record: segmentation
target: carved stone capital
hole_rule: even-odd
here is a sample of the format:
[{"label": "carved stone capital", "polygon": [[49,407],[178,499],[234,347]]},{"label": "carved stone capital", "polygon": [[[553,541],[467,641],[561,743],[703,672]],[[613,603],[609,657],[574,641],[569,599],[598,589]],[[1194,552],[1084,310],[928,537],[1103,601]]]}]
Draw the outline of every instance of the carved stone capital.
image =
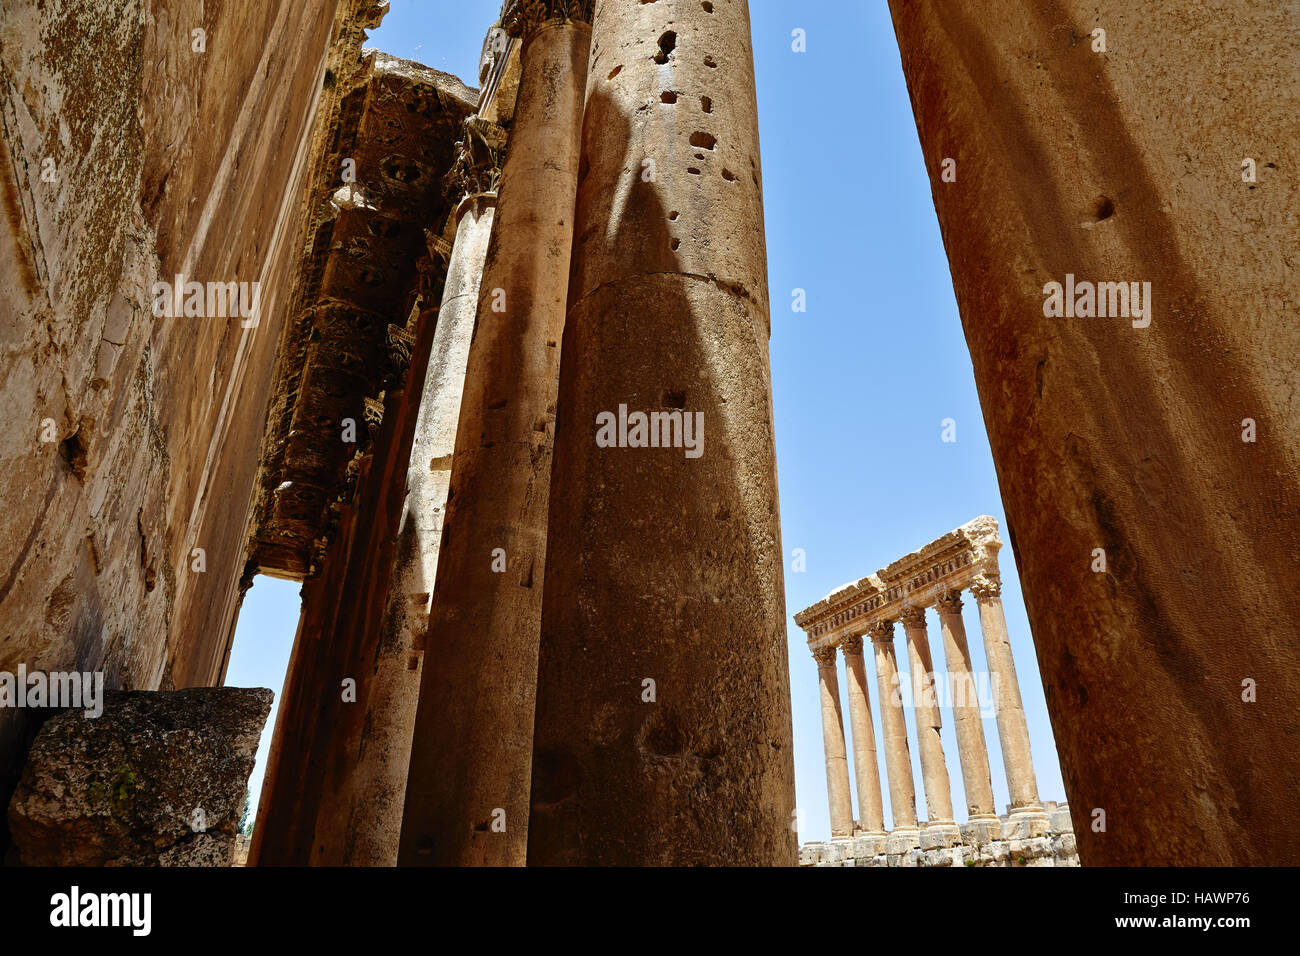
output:
[{"label": "carved stone capital", "polygon": [[939,595],[936,600],[936,607],[939,614],[955,614],[960,615],[963,605],[960,590],[953,590],[946,593]]},{"label": "carved stone capital", "polygon": [[979,575],[971,585],[970,589],[977,601],[984,601],[999,597],[1001,588],[1000,575],[984,573]]},{"label": "carved stone capital", "polygon": [[819,667],[828,666],[834,666],[836,657],[836,648],[832,645],[817,648],[812,650],[812,654]]},{"label": "carved stone capital", "polygon": [[841,641],[840,648],[845,655],[854,654],[861,655],[863,647],[863,640],[861,635],[853,635],[845,638]]},{"label": "carved stone capital", "polygon": [[905,628],[914,627],[925,628],[926,624],[925,610],[921,607],[915,606],[908,606],[903,608],[900,614],[900,619]]},{"label": "carved stone capital", "polygon": [[461,136],[456,145],[456,157],[452,167],[444,181],[446,194],[453,206],[466,196],[495,192],[499,182],[508,137],[504,128],[471,115],[465,120]]},{"label": "carved stone capital", "polygon": [[525,39],[546,21],[554,19],[580,21],[590,24],[596,0],[506,0],[501,19],[501,25],[508,35],[518,38]]},{"label": "carved stone capital", "polygon": [[871,627],[868,633],[873,642],[892,642],[894,635],[894,622],[890,620],[878,622]]},{"label": "carved stone capital", "polygon": [[383,392],[378,398],[363,397],[363,409],[364,419],[372,438],[375,436],[382,424],[384,413]]}]

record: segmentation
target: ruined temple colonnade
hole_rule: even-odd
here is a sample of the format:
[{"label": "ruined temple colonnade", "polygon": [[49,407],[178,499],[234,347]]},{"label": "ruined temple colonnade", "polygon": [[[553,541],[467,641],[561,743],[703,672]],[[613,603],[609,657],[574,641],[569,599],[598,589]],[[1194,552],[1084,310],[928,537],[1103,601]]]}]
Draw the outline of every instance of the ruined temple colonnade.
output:
[{"label": "ruined temple colonnade", "polygon": [[[794,617],[804,630],[818,667],[832,838],[860,835],[878,839],[881,852],[900,852],[916,847],[928,849],[961,844],[962,836],[953,814],[951,786],[941,738],[941,722],[925,609],[936,608],[952,696],[956,735],[970,825],[984,841],[1002,836],[1029,837],[1048,832],[1049,820],[1039,801],[1026,723],[1002,609],[997,554],[1001,545],[995,519],[983,515],[870,576],[845,586]],[[961,611],[961,593],[968,589],[978,603],[994,707],[1011,801],[1006,828],[996,813],[977,691]],[[896,621],[903,623],[911,681],[910,691],[928,819],[919,829],[904,704],[894,642]],[[863,637],[868,635],[874,648],[893,829],[886,834],[881,807],[881,789],[863,660]],[[836,648],[844,651],[860,820],[853,821],[846,749],[835,660]]]}]

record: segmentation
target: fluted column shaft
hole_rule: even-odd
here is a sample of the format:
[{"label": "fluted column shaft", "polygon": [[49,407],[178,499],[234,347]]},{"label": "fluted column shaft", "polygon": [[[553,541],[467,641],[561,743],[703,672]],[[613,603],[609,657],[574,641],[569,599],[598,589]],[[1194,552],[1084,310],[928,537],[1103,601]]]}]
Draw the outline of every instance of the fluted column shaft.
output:
[{"label": "fluted column shaft", "polygon": [[481,282],[475,330],[470,348],[428,630],[398,860],[405,865],[521,865],[526,861],[538,650],[547,537],[546,533],[561,343],[565,320],[590,28],[579,21],[551,19],[530,30],[523,40],[520,81],[507,155],[501,173],[496,219]]},{"label": "fluted column shaft", "polygon": [[954,722],[968,813],[971,817],[995,815],[996,810],[991,781],[991,774],[977,688],[975,683],[967,639],[961,614],[962,602],[958,590],[939,597],[937,605],[947,670],[952,691]]},{"label": "fluted column shaft", "polygon": [[933,667],[926,626],[924,608],[906,607],[901,616],[906,635],[912,680],[913,702],[929,825],[951,824],[953,820],[950,783],[941,737],[941,719],[933,677]]},{"label": "fluted column shaft", "polygon": [[857,788],[860,824],[866,832],[876,834],[884,832],[882,795],[872,715],[870,709],[862,636],[845,638],[840,645],[846,663],[847,690],[854,757],[854,766]]},{"label": "fluted column shaft", "polygon": [[853,834],[853,821],[845,739],[835,660],[835,648],[831,646],[814,652],[818,667],[830,820],[832,837],[847,837]]},{"label": "fluted column shaft", "polygon": [[895,830],[905,828],[916,829],[917,823],[912,768],[895,651],[893,644],[894,630],[893,622],[884,622],[874,626],[870,633],[874,649],[880,702],[886,767],[890,794],[892,823]]},{"label": "fluted column shaft", "polygon": [[390,590],[386,601],[373,670],[363,678],[369,685],[365,698],[365,738],[339,792],[325,795],[318,825],[340,831],[342,856],[313,851],[313,864],[393,866],[397,861],[412,736],[418,704],[430,595],[433,590],[470,341],[473,335],[480,283],[496,206],[494,193],[465,197],[454,213],[457,224],[418,413],[406,477],[406,495],[394,550]]},{"label": "fluted column shaft", "polygon": [[985,579],[973,585],[971,590],[976,597],[994,696],[995,714],[998,727],[1012,810],[1025,809],[1040,810],[1040,806],[1027,725],[1000,595],[1000,583]]}]

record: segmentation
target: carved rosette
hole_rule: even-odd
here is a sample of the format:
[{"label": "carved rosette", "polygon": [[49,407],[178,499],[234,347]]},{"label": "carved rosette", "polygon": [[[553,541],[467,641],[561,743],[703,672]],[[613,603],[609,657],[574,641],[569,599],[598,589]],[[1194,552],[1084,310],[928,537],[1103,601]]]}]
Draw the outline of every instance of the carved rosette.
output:
[{"label": "carved rosette", "polygon": [[970,589],[977,601],[985,601],[1000,597],[1001,587],[1000,577],[996,572],[992,573],[985,572],[979,575],[970,585]]},{"label": "carved rosette", "polygon": [[894,629],[894,620],[876,622],[869,631],[869,636],[873,642],[892,642],[895,636]]},{"label": "carved rosette", "polygon": [[570,20],[591,23],[595,0],[506,0],[502,10],[501,27],[511,36],[525,40],[535,30],[548,20]]},{"label": "carved rosette", "polygon": [[960,615],[963,605],[960,590],[953,590],[943,594],[939,595],[936,601],[936,607],[939,614],[944,615]]},{"label": "carved rosette", "polygon": [[811,652],[819,667],[834,666],[836,657],[836,649],[834,645],[830,645],[814,649]]},{"label": "carved rosette", "polygon": [[861,635],[852,635],[844,638],[839,646],[845,655],[853,654],[858,655],[862,654],[863,644],[863,640]]},{"label": "carved rosette", "polygon": [[905,628],[925,628],[926,624],[925,611],[923,607],[913,606],[908,606],[903,608],[900,614],[900,619]]},{"label": "carved rosette", "polygon": [[495,192],[498,186],[508,138],[506,131],[501,127],[472,115],[465,120],[461,138],[456,145],[456,158],[450,171],[444,181],[446,195],[454,207],[465,197]]}]

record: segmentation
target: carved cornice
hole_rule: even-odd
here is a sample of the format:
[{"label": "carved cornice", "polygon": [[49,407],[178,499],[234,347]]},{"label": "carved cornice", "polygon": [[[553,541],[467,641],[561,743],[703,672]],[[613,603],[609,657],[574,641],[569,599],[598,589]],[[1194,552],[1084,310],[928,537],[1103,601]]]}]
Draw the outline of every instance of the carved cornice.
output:
[{"label": "carved cornice", "polygon": [[882,642],[886,643],[893,641],[895,634],[894,622],[891,620],[885,620],[874,623],[868,632],[871,640],[878,643]]},{"label": "carved cornice", "polygon": [[595,0],[506,0],[502,10],[501,25],[508,35],[524,40],[546,21],[555,19],[579,21],[591,24]]},{"label": "carved cornice", "polygon": [[854,654],[861,655],[863,648],[863,639],[861,635],[851,635],[843,639],[839,646],[845,655]]},{"label": "carved cornice", "polygon": [[812,654],[819,667],[830,666],[834,667],[836,656],[836,648],[832,644],[812,650]]},{"label": "carved cornice", "polygon": [[807,633],[809,645],[838,644],[846,633],[862,633],[878,621],[899,619],[905,607],[925,608],[937,604],[941,598],[971,586],[978,579],[998,579],[997,555],[1001,546],[996,519],[986,515],[975,519],[876,572],[839,588],[822,600],[794,615],[795,622]]},{"label": "carved cornice", "polygon": [[912,606],[905,606],[899,614],[899,619],[903,624],[905,628],[920,628],[924,629],[926,626],[926,619],[924,607]]},{"label": "carved cornice", "polygon": [[943,615],[960,614],[964,603],[961,598],[961,590],[953,590],[941,595],[936,599],[936,607],[939,614]]}]

